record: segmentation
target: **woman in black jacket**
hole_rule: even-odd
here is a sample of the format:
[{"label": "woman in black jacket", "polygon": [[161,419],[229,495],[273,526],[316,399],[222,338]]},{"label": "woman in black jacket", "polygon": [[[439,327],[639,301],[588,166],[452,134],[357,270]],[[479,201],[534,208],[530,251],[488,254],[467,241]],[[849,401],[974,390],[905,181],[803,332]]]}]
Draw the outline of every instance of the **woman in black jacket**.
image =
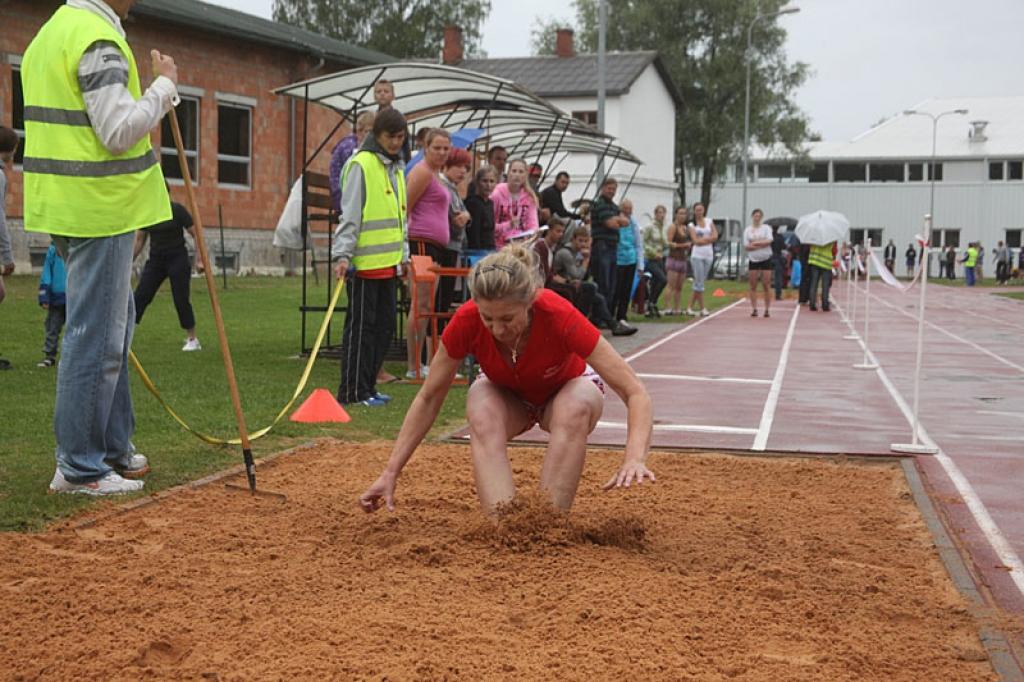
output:
[{"label": "woman in black jacket", "polygon": [[467,251],[494,251],[495,247],[494,236],[494,210],[490,195],[497,183],[497,175],[495,169],[489,166],[485,166],[476,171],[473,186],[474,191],[465,199],[465,206],[470,215],[470,224],[466,227],[467,245]]}]

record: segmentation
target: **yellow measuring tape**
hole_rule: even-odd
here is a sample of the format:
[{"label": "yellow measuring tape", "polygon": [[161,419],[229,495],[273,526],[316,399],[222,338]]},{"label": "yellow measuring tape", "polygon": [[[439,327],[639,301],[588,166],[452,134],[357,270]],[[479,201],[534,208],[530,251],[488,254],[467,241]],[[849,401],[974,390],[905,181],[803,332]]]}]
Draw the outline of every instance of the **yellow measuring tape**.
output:
[{"label": "yellow measuring tape", "polygon": [[[249,434],[249,441],[258,439],[269,433],[288,412],[304,390],[327,330],[332,315],[344,286],[344,280],[338,280],[311,352],[300,380],[291,398],[274,419],[270,425]],[[129,358],[146,387],[173,419],[189,432],[207,443],[219,445],[240,445],[240,438],[222,439],[197,431],[176,413],[162,396],[134,353],[130,349]]]}]

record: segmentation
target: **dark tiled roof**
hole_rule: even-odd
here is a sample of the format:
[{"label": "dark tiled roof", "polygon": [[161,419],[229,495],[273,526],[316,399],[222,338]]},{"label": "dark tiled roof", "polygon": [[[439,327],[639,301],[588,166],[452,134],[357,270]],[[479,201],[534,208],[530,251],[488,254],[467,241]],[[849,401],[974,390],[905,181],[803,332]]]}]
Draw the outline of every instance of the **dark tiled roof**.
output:
[{"label": "dark tiled roof", "polygon": [[[573,57],[541,56],[516,58],[468,59],[459,62],[456,66],[513,80],[541,97],[594,96],[597,91],[597,54],[580,54]],[[656,51],[638,51],[634,52],[609,52],[606,56],[606,89],[609,96],[625,94],[647,66],[653,62],[667,89],[677,104],[681,104],[681,96]]]},{"label": "dark tiled roof", "polygon": [[135,15],[193,27],[235,38],[290,50],[340,62],[353,66],[359,66],[394,61],[394,57],[344,42],[310,31],[197,0],[139,0],[132,10]]}]

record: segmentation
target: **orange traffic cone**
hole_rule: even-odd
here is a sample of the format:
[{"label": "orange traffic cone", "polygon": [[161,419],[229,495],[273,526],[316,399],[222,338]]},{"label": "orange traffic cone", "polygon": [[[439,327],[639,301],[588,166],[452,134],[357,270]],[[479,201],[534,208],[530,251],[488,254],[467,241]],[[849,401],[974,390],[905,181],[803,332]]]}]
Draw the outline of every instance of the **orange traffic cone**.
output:
[{"label": "orange traffic cone", "polygon": [[723,289],[722,288],[718,288],[713,292],[712,296],[715,297],[723,297],[726,295]]},{"label": "orange traffic cone", "polygon": [[328,390],[320,388],[314,391],[290,417],[290,421],[307,423],[336,422],[347,423],[351,421],[351,417]]}]

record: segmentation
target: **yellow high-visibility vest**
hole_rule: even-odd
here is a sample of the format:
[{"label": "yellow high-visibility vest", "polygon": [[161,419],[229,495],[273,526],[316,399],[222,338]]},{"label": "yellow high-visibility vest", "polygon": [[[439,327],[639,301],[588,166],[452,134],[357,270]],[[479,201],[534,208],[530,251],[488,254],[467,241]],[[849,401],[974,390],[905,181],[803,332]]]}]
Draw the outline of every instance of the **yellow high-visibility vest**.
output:
[{"label": "yellow high-visibility vest", "polygon": [[811,245],[811,247],[808,259],[808,263],[823,269],[831,270],[833,265],[832,242],[827,245]]},{"label": "yellow high-visibility vest", "polygon": [[967,254],[965,263],[965,267],[976,267],[978,256],[978,250],[972,246],[967,249]]},{"label": "yellow high-visibility vest", "polygon": [[403,170],[400,166],[395,169],[397,189],[392,186],[387,169],[375,152],[360,151],[351,158],[344,170],[341,185],[343,194],[351,163],[356,163],[362,170],[365,186],[361,229],[358,236],[351,264],[358,270],[373,270],[399,265],[404,251],[405,234],[403,229],[406,213],[406,189]]},{"label": "yellow high-visibility vest", "polygon": [[[116,44],[128,60],[129,74],[127,88],[135,99],[142,97],[136,63],[131,48],[111,24],[89,10],[65,6],[60,7],[38,33],[25,52],[21,67],[25,117],[24,194],[24,228],[29,231],[81,238],[113,236],[171,219],[170,204],[161,169],[147,134],[123,154],[115,155],[105,148],[93,130],[87,114],[78,73],[79,60],[88,48],[99,40]],[[117,69],[98,73],[94,81],[83,85],[87,88],[102,85],[104,78],[116,77]]]}]

